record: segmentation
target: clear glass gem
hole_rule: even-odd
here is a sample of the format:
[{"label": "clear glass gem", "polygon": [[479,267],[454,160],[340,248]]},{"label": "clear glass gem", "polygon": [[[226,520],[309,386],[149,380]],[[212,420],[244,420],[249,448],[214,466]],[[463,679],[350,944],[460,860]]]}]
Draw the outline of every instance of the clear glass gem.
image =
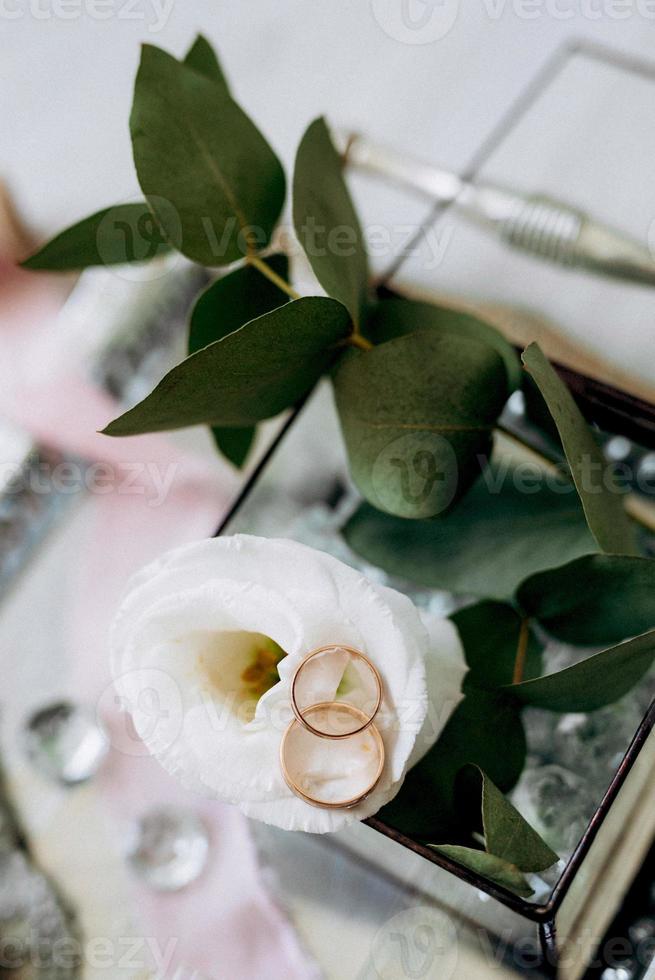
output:
[{"label": "clear glass gem", "polygon": [[648,452],[641,458],[638,469],[638,476],[643,485],[640,485],[640,489],[646,491],[650,490],[652,492],[655,481],[655,452]]},{"label": "clear glass gem", "polygon": [[632,697],[590,713],[561,715],[557,721],[554,736],[555,757],[566,768],[584,778],[589,787],[589,794],[593,802],[597,803],[603,795],[628,747],[644,713]]},{"label": "clear glass gem", "polygon": [[610,967],[604,970],[601,976],[601,980],[634,980],[636,975],[636,971],[631,961],[616,967]]},{"label": "clear glass gem", "polygon": [[629,936],[633,944],[636,946],[655,938],[655,919],[648,917],[644,917],[639,919],[630,926],[629,931]]},{"label": "clear glass gem", "polygon": [[135,824],[133,837],[128,846],[128,861],[135,872],[154,889],[161,891],[174,891],[185,887],[197,879],[206,865],[209,848],[208,833],[202,820],[193,812],[182,808],[162,807],[150,811]]},{"label": "clear glass gem", "polygon": [[98,721],[94,712],[87,706],[61,700],[38,710],[27,719],[23,732],[23,739],[28,756],[36,768],[45,775],[66,785],[73,785],[86,781],[95,775],[107,754],[109,743],[107,734]]},{"label": "clear glass gem", "polygon": [[608,440],[605,446],[605,452],[606,458],[610,461],[621,461],[627,459],[631,452],[632,446],[630,440],[623,436],[614,436]]},{"label": "clear glass gem", "polygon": [[557,765],[547,765],[525,770],[512,795],[513,802],[528,821],[563,858],[570,855],[582,836],[588,821],[590,804],[587,784],[580,776]]},{"label": "clear glass gem", "polygon": [[525,395],[521,390],[513,392],[507,403],[507,408],[511,414],[518,417],[524,415],[526,407],[525,400]]}]

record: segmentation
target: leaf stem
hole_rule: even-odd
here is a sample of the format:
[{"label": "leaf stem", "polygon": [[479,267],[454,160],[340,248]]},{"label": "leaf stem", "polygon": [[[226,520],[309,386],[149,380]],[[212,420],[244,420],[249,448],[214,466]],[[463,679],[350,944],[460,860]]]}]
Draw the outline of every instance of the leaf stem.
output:
[{"label": "leaf stem", "polygon": [[357,331],[353,331],[347,339],[347,343],[364,351],[369,351],[373,349],[374,345]]},{"label": "leaf stem", "polygon": [[[294,300],[297,300],[301,298],[300,294],[285,280],[280,276],[258,255],[253,253],[246,256],[246,261],[255,268],[263,275]],[[364,351],[368,351],[372,350],[374,346],[369,340],[359,333],[358,329],[353,329],[353,332],[345,339],[345,344],[356,347]]]},{"label": "leaf stem", "polygon": [[517,685],[523,681],[527,654],[529,635],[529,618],[523,617],[521,621],[517,646],[516,658],[515,659],[512,683]]},{"label": "leaf stem", "polygon": [[299,293],[291,287],[289,283],[275,272],[259,255],[253,254],[249,254],[246,259],[248,263],[255,267],[258,271],[278,287],[282,291],[292,299],[297,300],[301,298]]}]

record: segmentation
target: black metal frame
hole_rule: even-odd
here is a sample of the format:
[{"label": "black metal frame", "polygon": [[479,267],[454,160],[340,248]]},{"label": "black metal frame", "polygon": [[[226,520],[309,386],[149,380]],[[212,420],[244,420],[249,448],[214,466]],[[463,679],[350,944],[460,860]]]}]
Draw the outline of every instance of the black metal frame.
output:
[{"label": "black metal frame", "polygon": [[[575,877],[598,835],[607,814],[619,794],[655,724],[655,700],[645,715],[608,788],[546,903],[540,905],[528,902],[506,889],[474,874],[469,869],[414,840],[375,817],[364,821],[368,826],[481,891],[537,926],[543,955],[543,972],[556,977],[558,966],[558,954],[555,918]],[[570,388],[586,417],[608,431],[627,435],[646,447],[655,449],[655,406],[602,382],[589,378],[561,365],[556,365],[558,371]],[[478,150],[462,175],[473,180],[482,165],[520,119],[573,56],[580,55],[612,64],[655,80],[655,66],[617,53],[598,45],[576,41],[560,46],[545,64],[528,87],[511,106]],[[302,409],[302,403],[292,413],[259,463],[216,532],[216,537],[223,533],[256,484],[260,475]],[[406,251],[410,251],[427,229],[447,210],[447,206],[436,205]],[[401,257],[385,272],[378,285],[384,290],[403,262]]]}]

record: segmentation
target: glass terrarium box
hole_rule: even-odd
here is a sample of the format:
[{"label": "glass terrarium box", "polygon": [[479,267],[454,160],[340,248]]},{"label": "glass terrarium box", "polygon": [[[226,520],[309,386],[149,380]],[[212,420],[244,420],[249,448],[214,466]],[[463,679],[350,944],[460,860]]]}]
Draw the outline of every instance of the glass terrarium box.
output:
[{"label": "glass terrarium box", "polygon": [[[542,875],[528,876],[534,894],[526,900],[447,859],[386,820],[383,814],[330,837],[330,841],[377,865],[427,895],[455,917],[456,923],[475,923],[504,945],[510,964],[521,973],[529,966],[553,971],[559,959],[559,976],[579,977],[645,855],[655,829],[655,746],[649,736],[655,715],[651,705],[655,684],[652,672],[629,694],[612,705],[587,714],[557,713],[528,708],[524,716],[528,747],[526,768],[509,798],[558,854],[561,861]],[[375,580],[403,591],[425,612],[444,616],[467,604],[468,599],[388,573],[354,550],[347,541],[362,502],[350,479],[330,390],[321,387],[291,421],[242,495],[219,533],[241,533],[290,538],[334,555]],[[546,649],[544,673],[564,668],[589,652],[552,642]],[[469,938],[473,946],[495,942],[472,929]],[[514,942],[522,952],[516,961],[508,950]],[[487,548],[502,548],[502,542],[488,541]]]},{"label": "glass terrarium box", "polygon": [[[523,898],[430,848],[421,836],[393,821],[394,808],[330,838],[333,845],[427,894],[457,927],[459,947],[481,955],[469,969],[482,977],[487,967],[496,975],[555,975],[575,980],[584,974],[651,843],[655,829],[655,746],[650,734],[655,716],[655,679],[651,670],[631,692],[611,705],[584,714],[528,708],[524,713],[528,760],[509,799],[559,856],[559,862],[542,874],[528,875],[533,895]],[[384,288],[415,296],[466,296],[467,305],[483,306],[518,347],[537,334],[599,435],[608,461],[628,465],[633,477],[632,512],[640,525],[640,548],[652,555],[652,489],[647,475],[655,473],[655,413],[648,337],[652,290],[577,274],[513,253],[449,213],[428,215],[426,229],[449,240],[436,270],[428,261],[420,240],[383,275]],[[567,198],[641,239],[648,233],[633,186],[643,175],[617,182],[617,173],[628,175],[635,170],[626,127],[653,134],[652,75],[641,66],[619,63],[599,51],[582,49],[560,52],[539,79],[523,105],[512,110],[474,162],[470,173],[507,185]],[[474,579],[469,567],[461,578],[454,570],[452,586],[437,574],[434,583],[421,567],[425,552],[413,557],[400,518],[385,539],[382,526],[366,519],[366,508],[351,480],[330,390],[326,383],[298,410],[254,475],[219,532],[291,538],[327,552],[408,595],[420,609],[442,617],[474,602],[465,585]],[[526,392],[513,396],[504,413],[493,451],[499,459],[540,468],[558,460],[558,452]],[[464,504],[460,532],[466,535],[463,561],[503,565],[503,527],[470,521]],[[591,652],[549,640],[545,648],[543,674],[563,669]],[[558,540],[534,539],[537,566],[559,565]],[[434,548],[444,548],[450,568],[457,541],[435,537]],[[394,547],[407,558],[403,563],[386,561]],[[606,160],[607,167],[588,168],[591,158]],[[627,332],[618,342],[616,322]]]}]

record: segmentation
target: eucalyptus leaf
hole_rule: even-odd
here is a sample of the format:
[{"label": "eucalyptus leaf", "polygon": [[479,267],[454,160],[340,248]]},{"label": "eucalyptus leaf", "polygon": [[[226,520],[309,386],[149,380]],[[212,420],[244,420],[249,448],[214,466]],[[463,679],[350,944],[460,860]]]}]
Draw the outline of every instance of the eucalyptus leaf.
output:
[{"label": "eucalyptus leaf", "polygon": [[100,265],[113,265],[147,261],[169,251],[170,247],[146,202],[119,205],[101,210],[61,232],[35,253],[20,264],[26,269],[60,271],[77,270]]},{"label": "eucalyptus leaf", "polygon": [[333,360],[336,347],[350,332],[350,318],[344,306],[326,297],[305,297],[285,305],[245,324],[237,330],[199,350],[170,371],[143,401],[107,426],[105,433],[111,435],[128,435],[179,428],[199,424],[239,427],[250,426],[265,418],[274,416],[295,403],[307,393]]},{"label": "eucalyptus leaf", "polygon": [[217,266],[231,263],[266,246],[279,217],[284,200],[285,182],[281,165],[257,128],[226,92],[223,84],[180,62],[154,46],[144,45],[136,81],[130,125],[136,170],[141,187],[171,242],[184,254],[203,265]]},{"label": "eucalyptus leaf", "polygon": [[[522,619],[511,605],[490,601],[483,601],[459,610],[450,617],[458,630],[469,671],[464,680],[464,691],[473,686],[491,690],[512,683]],[[540,676],[542,668],[542,644],[530,629],[524,668],[524,679]]]},{"label": "eucalyptus leaf", "polygon": [[540,430],[540,435],[544,437],[549,448],[551,456],[560,456],[564,455],[561,439],[556,424],[540,391],[530,374],[524,371],[521,388],[523,395],[526,419]]},{"label": "eucalyptus leaf", "polygon": [[583,506],[588,525],[601,550],[609,553],[632,554],[635,550],[635,533],[624,507],[622,495],[606,485],[607,465],[590,429],[567,387],[557,374],[537,344],[532,342],[523,354],[523,362],[536,383],[555,422],[570,469]]},{"label": "eucalyptus leaf", "polygon": [[542,839],[512,804],[494,784],[487,774],[477,766],[467,766],[460,776],[465,776],[470,784],[475,784],[475,796],[481,808],[482,828],[486,851],[514,865],[523,872],[540,872],[551,866],[559,860],[558,856]]},{"label": "eucalyptus leaf", "polygon": [[599,653],[556,673],[507,687],[504,691],[517,698],[524,704],[557,712],[583,712],[592,711],[614,702],[628,693],[650,668],[655,658],[655,629]]},{"label": "eucalyptus leaf", "polygon": [[215,51],[209,42],[204,36],[199,34],[184,59],[185,64],[222,86],[227,94],[230,94],[227,79],[221,67]]},{"label": "eucalyptus leaf", "polygon": [[235,467],[240,468],[244,465],[254,442],[256,434],[256,427],[252,426],[244,427],[227,427],[213,426],[211,430],[212,436],[217,447],[221,454],[232,463]]},{"label": "eucalyptus leaf", "polygon": [[477,874],[490,880],[496,884],[524,898],[529,898],[533,893],[533,889],[528,882],[525,876],[517,867],[502,859],[484,851],[459,845],[429,845],[437,852],[455,861]]},{"label": "eucalyptus leaf", "polygon": [[366,334],[375,343],[381,343],[420,329],[433,329],[479,340],[492,346],[503,359],[507,373],[509,393],[521,387],[523,373],[517,352],[496,328],[473,315],[445,306],[401,298],[393,298],[380,300],[370,312],[366,325]]},{"label": "eucalyptus leaf", "polygon": [[[209,286],[197,301],[191,316],[189,331],[188,353],[192,354],[239,328],[245,323],[262,315],[284,304],[289,299],[286,294],[254,268],[247,265],[224,276]],[[220,452],[237,467],[241,467],[246,460],[255,437],[255,427],[235,428],[214,427],[211,433]],[[285,255],[274,255],[267,259],[268,265],[285,280],[288,275],[288,261]]]},{"label": "eucalyptus leaf", "polygon": [[537,571],[593,551],[596,545],[587,527],[578,498],[570,483],[558,492],[542,479],[525,484],[521,472],[493,463],[454,508],[434,519],[409,522],[383,513],[366,504],[361,505],[343,529],[344,538],[356,553],[391,574],[425,586],[484,598],[513,599],[516,588],[525,577]]},{"label": "eucalyptus leaf", "polygon": [[441,513],[468,488],[480,469],[480,459],[489,451],[492,428],[506,400],[508,388],[503,360],[491,347],[476,340],[423,329],[395,339],[364,353],[353,351],[341,361],[334,375],[336,402],[354,481],[365,498],[379,509],[401,517],[422,518]]},{"label": "eucalyptus leaf", "polygon": [[456,777],[464,765],[471,763],[481,767],[502,791],[510,791],[518,780],[525,764],[526,744],[519,702],[501,693],[471,689],[457,707],[434,745],[422,760],[409,771],[399,793],[378,813],[381,819],[410,836],[433,841],[441,836],[465,842],[467,836],[455,803]]},{"label": "eucalyptus leaf", "polygon": [[[245,323],[287,303],[289,297],[255,268],[246,265],[214,281],[198,298],[191,315],[189,330],[188,353],[192,354],[238,329]],[[266,259],[267,264],[285,280],[288,275],[288,258],[283,255],[275,255]]]},{"label": "eucalyptus leaf", "polygon": [[343,303],[349,311],[356,326],[360,324],[367,297],[368,285],[368,271],[366,251],[360,224],[342,174],[342,161],[334,147],[324,120],[320,118],[312,123],[305,133],[298,150],[295,165],[293,185],[293,219],[296,232],[317,278],[327,294]]},{"label": "eucalyptus leaf", "polygon": [[594,554],[579,558],[566,564],[532,576],[522,583],[517,592],[517,602],[525,614],[536,619],[551,635],[565,642],[582,645],[598,645],[617,642],[655,627],[655,560],[641,557]]},{"label": "eucalyptus leaf", "polygon": [[[467,765],[459,773],[458,784],[466,783],[467,789],[466,797],[467,807],[472,807],[480,814],[474,825],[482,830],[485,850],[455,845],[431,845],[435,850],[500,885],[526,897],[532,894],[532,889],[523,874],[527,872],[541,872],[558,861],[558,856],[541,838],[497,787],[484,771],[477,766]],[[466,823],[468,814],[462,815]]]}]

